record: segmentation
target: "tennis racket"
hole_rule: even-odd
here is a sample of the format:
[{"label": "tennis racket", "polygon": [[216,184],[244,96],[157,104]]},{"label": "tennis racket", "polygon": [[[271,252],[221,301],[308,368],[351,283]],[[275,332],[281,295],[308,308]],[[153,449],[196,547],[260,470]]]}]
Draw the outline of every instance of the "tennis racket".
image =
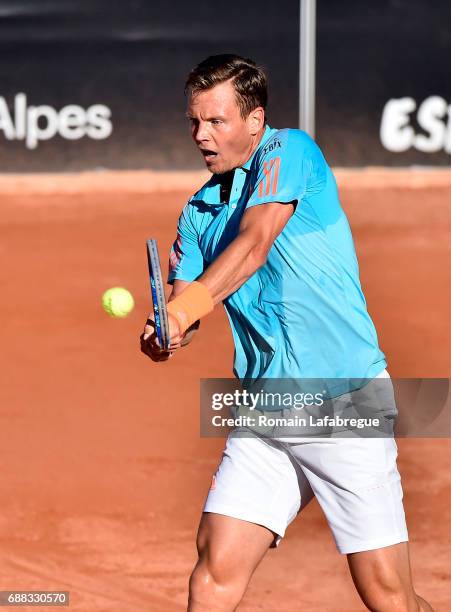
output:
[{"label": "tennis racket", "polygon": [[170,337],[165,295],[164,290],[164,286],[159,257],[156,239],[149,239],[147,242],[147,253],[150,283],[153,305],[155,324],[155,330],[161,349],[168,350],[170,343]]}]

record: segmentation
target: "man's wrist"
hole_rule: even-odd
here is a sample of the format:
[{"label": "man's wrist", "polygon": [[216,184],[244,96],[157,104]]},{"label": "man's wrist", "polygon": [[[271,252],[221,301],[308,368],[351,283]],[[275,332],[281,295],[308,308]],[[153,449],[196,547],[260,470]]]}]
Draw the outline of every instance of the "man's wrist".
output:
[{"label": "man's wrist", "polygon": [[213,310],[214,304],[211,294],[205,285],[195,280],[179,295],[168,303],[167,309],[169,314],[177,320],[182,335],[193,323]]}]

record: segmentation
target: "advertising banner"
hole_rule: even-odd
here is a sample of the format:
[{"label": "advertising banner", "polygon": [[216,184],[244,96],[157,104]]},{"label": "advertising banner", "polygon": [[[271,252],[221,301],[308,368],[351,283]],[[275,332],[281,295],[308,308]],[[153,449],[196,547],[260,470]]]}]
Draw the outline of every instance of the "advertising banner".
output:
[{"label": "advertising banner", "polygon": [[0,0],[0,171],[68,171],[93,168],[123,168],[182,169],[199,168],[203,163],[192,145],[185,116],[184,82],[189,71],[207,55],[232,52],[253,58],[267,69],[271,87],[270,123],[279,126],[297,126],[298,84],[298,0],[284,0],[282,11],[278,3],[268,1],[244,3],[235,0],[212,3],[204,0],[192,4],[177,0],[173,2],[130,0],[112,3],[106,0],[17,0],[13,3]]},{"label": "advertising banner", "polygon": [[[299,1],[295,0],[250,2],[220,1],[213,5],[205,0],[194,3],[133,0],[112,3],[105,0],[14,0],[0,0],[0,167],[2,172],[65,171],[99,168],[197,169],[203,166],[190,141],[185,116],[184,81],[189,70],[208,55],[231,52],[250,57],[266,68],[269,79],[269,124],[275,127],[298,127],[299,92]],[[388,165],[449,165],[451,150],[451,81],[448,68],[451,40],[447,24],[451,18],[451,4],[438,0],[432,6],[418,0],[383,0],[375,4],[347,1],[317,0],[316,137],[330,164],[342,166]]]},{"label": "advertising banner", "polygon": [[375,3],[369,2],[317,0],[317,139],[326,151],[329,160],[333,165],[352,166],[372,165],[403,166],[416,164],[449,166],[451,159],[451,79],[449,75],[449,58],[451,54],[451,37],[449,26],[451,15],[451,4],[445,0],[438,0],[432,4],[418,0],[382,0]]}]

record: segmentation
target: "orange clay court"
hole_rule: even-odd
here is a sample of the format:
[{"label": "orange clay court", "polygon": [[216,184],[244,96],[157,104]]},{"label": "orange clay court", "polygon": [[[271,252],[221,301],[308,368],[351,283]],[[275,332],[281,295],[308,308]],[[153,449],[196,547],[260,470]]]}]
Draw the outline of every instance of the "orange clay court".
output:
[{"label": "orange clay court", "polygon": [[[0,590],[69,590],[72,612],[178,612],[186,609],[187,580],[196,558],[195,535],[203,501],[225,440],[199,438],[199,378],[231,376],[233,345],[225,316],[220,307],[203,321],[195,341],[168,363],[154,364],[140,353],[138,338],[150,307],[145,242],[147,237],[156,237],[164,263],[174,235],[178,215],[187,197],[201,184],[203,174],[160,175],[140,172],[45,177],[5,176],[2,180],[1,250],[2,256],[2,395],[0,417],[1,447]],[[360,263],[362,285],[393,377],[451,377],[451,171],[337,171],[343,205],[350,219]],[[278,551],[271,550],[255,574],[240,610],[274,612],[355,612],[363,609],[348,572],[346,558],[339,555],[315,500],[290,528]],[[451,610],[451,439],[399,439],[399,457],[413,558],[414,584],[439,612]],[[113,320],[101,310],[100,297],[107,288],[118,285],[130,289],[137,302],[129,318]]]}]

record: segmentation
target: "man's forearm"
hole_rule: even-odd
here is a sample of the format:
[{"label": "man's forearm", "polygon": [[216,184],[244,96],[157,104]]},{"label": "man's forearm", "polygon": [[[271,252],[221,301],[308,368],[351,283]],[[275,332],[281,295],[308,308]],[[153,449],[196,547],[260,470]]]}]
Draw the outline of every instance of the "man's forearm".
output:
[{"label": "man's forearm", "polygon": [[241,220],[239,234],[198,279],[190,284],[181,294],[168,304],[168,311],[177,321],[182,333],[195,321],[213,310],[214,306],[236,291],[266,262],[269,250],[293,213],[295,205],[287,205],[275,202],[260,206],[256,206],[245,212]]},{"label": "man's forearm", "polygon": [[208,267],[207,271],[183,290],[180,295],[168,302],[168,313],[176,319],[181,335],[198,319],[212,311],[215,305],[220,302],[235,291],[253,275],[257,269],[265,263],[267,253],[260,242],[249,232],[241,232],[218,258]]},{"label": "man's forearm", "polygon": [[230,244],[208,268],[204,274],[197,280],[207,287],[212,297],[214,304],[217,304],[234,292],[252,276],[265,262],[267,254],[261,246],[250,239],[246,232],[242,232]]}]

